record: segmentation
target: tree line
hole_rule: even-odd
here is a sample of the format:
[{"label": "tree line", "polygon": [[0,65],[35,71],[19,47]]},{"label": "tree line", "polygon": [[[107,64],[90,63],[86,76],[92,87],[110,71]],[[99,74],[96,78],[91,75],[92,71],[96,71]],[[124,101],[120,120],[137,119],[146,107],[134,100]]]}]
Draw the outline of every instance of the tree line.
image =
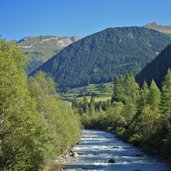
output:
[{"label": "tree line", "polygon": [[[113,132],[119,137],[125,141],[133,144],[137,146],[141,147],[147,151],[161,156],[171,160],[171,72],[169,69],[165,77],[161,91],[157,86],[153,79],[149,87],[145,81],[142,87],[139,87],[138,83],[135,80],[134,76],[130,74],[118,77],[114,82],[113,90],[113,94],[111,100],[111,104],[104,108],[99,109],[95,108],[95,112],[82,110],[80,108],[84,109],[83,106],[78,106],[74,110],[80,111],[81,118],[83,125],[87,128],[92,128],[106,130]],[[89,109],[92,108],[89,103]]]},{"label": "tree line", "polygon": [[55,159],[66,150],[67,147],[70,146],[79,141],[80,131],[80,125],[78,117],[73,112],[68,103],[61,101],[61,98],[57,92],[56,84],[50,76],[42,72],[38,73],[33,77],[27,78],[25,71],[25,66],[27,61],[27,57],[22,52],[18,50],[15,42],[7,42],[3,40],[0,40],[0,170],[20,170],[24,171],[29,170],[42,170],[45,166],[47,164]]}]

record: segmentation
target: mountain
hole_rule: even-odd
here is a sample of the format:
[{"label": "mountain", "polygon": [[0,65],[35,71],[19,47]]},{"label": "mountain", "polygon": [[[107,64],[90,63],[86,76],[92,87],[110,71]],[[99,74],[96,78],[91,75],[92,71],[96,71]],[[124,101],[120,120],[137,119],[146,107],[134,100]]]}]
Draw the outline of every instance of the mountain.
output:
[{"label": "mountain", "polygon": [[166,74],[168,69],[171,68],[171,45],[168,45],[157,57],[142,70],[136,77],[137,82],[141,85],[142,85],[144,80],[146,80],[147,83],[150,84],[152,79],[154,79],[156,83],[160,88],[164,78],[165,74]]},{"label": "mountain", "polygon": [[171,26],[166,26],[160,25],[156,22],[152,22],[147,24],[143,27],[156,30],[163,33],[171,35]]},{"label": "mountain", "polygon": [[26,37],[18,41],[18,48],[23,51],[24,51],[25,54],[29,56],[29,61],[26,70],[27,73],[31,73],[32,72],[37,68],[51,57],[57,53],[65,47],[74,42],[80,39],[81,38],[77,36],[69,37],[51,36],[37,36],[35,37]]},{"label": "mountain", "polygon": [[86,37],[72,44],[65,48],[38,68],[33,74],[38,71],[44,71],[50,73],[58,83],[60,87],[74,87],[86,85],[90,83],[99,83],[111,81],[113,80],[113,77],[130,72],[134,73],[138,73],[146,64],[152,61],[156,55],[170,43],[171,43],[171,37],[167,35],[154,30],[149,29],[142,27],[122,27],[118,28],[110,28]]}]

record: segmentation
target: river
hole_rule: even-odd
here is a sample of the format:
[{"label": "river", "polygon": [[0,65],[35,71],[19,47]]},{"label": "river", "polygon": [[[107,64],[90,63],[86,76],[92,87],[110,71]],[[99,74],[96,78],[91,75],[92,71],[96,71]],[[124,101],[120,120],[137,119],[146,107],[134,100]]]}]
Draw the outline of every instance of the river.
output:
[{"label": "river", "polygon": [[[163,162],[152,157],[145,155],[143,152],[129,144],[127,144],[123,142],[110,133],[102,131],[88,130],[83,130],[82,133],[80,144],[74,147],[73,151],[78,154],[75,158],[75,162],[66,165],[68,171],[85,171],[83,170],[98,171],[171,171],[171,166],[170,166]],[[110,159],[114,159],[116,163],[108,163],[109,158]]]}]

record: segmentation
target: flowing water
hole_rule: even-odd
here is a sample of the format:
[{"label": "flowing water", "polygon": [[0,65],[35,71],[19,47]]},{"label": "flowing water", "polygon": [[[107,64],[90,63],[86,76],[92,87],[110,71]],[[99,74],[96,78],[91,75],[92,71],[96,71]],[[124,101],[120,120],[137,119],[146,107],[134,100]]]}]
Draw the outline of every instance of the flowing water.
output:
[{"label": "flowing water", "polygon": [[[138,149],[130,145],[123,142],[110,133],[102,131],[87,130],[83,130],[82,133],[80,144],[74,147],[73,151],[78,154],[75,158],[75,162],[68,164],[66,164],[67,170],[72,171],[82,171],[87,170],[96,171],[171,171],[171,166],[168,165],[152,157],[146,155]],[[109,158],[110,159],[114,159],[116,163],[108,163]]]}]

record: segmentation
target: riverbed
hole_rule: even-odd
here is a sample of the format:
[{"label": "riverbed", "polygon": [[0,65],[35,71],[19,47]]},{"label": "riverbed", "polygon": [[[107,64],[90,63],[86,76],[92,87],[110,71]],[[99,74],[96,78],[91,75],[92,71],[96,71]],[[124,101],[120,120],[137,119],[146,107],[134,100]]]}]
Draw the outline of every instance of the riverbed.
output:
[{"label": "riverbed", "polygon": [[[152,171],[171,171],[171,166],[163,162],[158,159],[152,157],[145,154],[139,149],[129,144],[124,143],[124,142],[117,138],[112,134],[108,132],[103,131],[87,130],[83,130],[82,133],[81,137],[80,144],[75,146],[72,150],[75,152],[74,162],[70,163],[66,163],[66,167],[68,171],[97,171]],[[109,159],[110,160],[114,163],[109,163]]]}]

